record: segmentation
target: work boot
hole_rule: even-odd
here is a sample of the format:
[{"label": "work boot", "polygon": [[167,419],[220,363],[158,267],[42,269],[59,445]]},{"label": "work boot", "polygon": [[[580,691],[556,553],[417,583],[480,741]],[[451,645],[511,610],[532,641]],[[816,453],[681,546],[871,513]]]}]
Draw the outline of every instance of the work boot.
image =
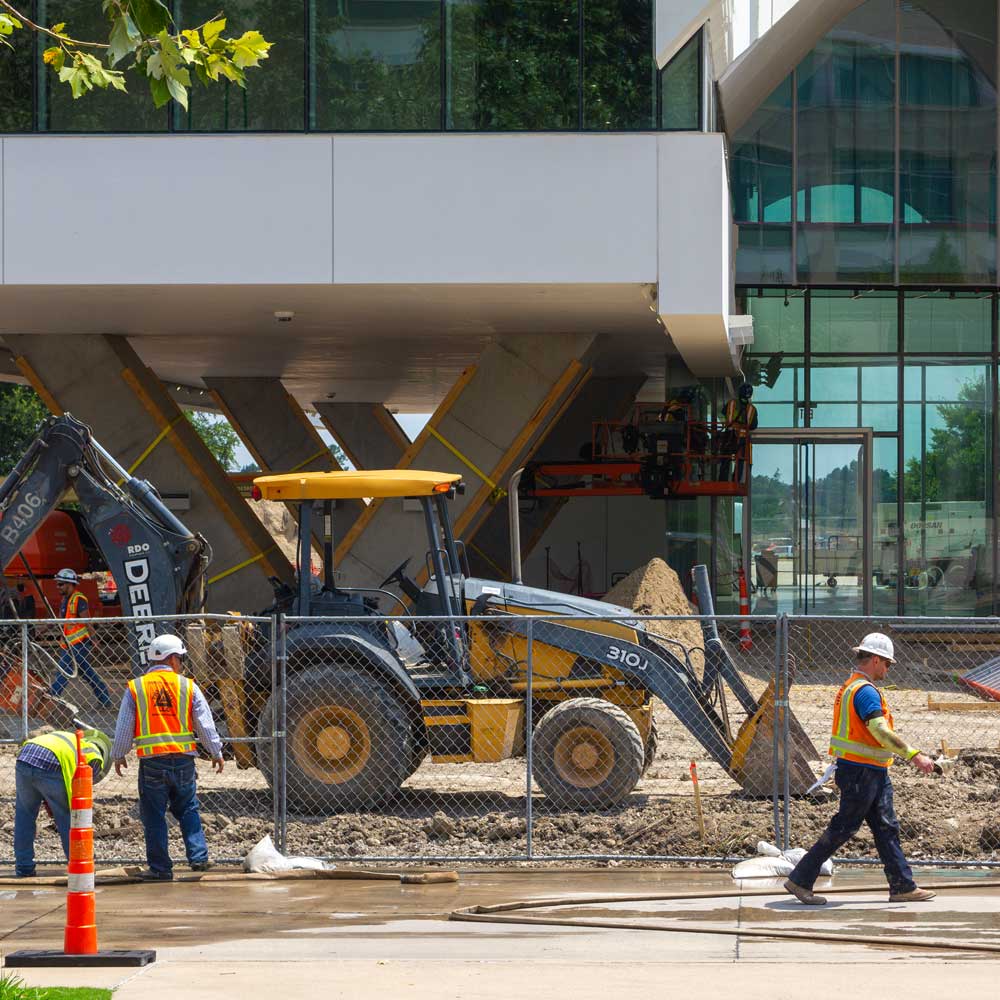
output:
[{"label": "work boot", "polygon": [[936,893],[930,890],[917,887],[906,892],[889,893],[889,902],[909,902],[928,901],[936,897]]},{"label": "work boot", "polygon": [[827,901],[826,897],[815,894],[812,890],[799,885],[790,880],[786,880],[783,887],[789,893],[793,895],[802,903],[806,905],[825,905]]},{"label": "work boot", "polygon": [[192,871],[197,872],[204,872],[209,870],[212,866],[212,862],[208,860],[200,862],[192,862],[189,866]]},{"label": "work boot", "polygon": [[166,882],[174,880],[172,872],[156,872],[149,869],[145,869],[138,872],[135,877],[144,882],[157,882],[162,881]]}]

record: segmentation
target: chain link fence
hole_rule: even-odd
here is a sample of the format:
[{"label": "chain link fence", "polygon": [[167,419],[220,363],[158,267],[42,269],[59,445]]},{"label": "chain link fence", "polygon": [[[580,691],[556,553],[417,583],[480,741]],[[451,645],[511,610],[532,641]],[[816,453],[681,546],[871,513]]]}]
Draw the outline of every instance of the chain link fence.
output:
[{"label": "chain link fence", "polygon": [[[92,619],[85,648],[65,649],[58,624],[42,621],[0,623],[0,858],[11,860],[15,755],[25,737],[78,719],[112,734],[127,682],[140,667],[134,635],[140,627],[176,632],[188,644],[188,668],[209,701],[224,746],[225,770],[216,775],[205,758],[198,763],[199,800],[210,851],[216,859],[240,859],[267,833],[285,853],[341,860],[733,860],[753,855],[759,840],[809,847],[836,809],[831,783],[806,794],[826,767],[834,695],[853,667],[851,648],[869,631],[884,631],[895,641],[897,661],[883,687],[898,731],[911,744],[952,763],[950,775],[925,779],[905,765],[892,769],[905,851],[915,862],[1000,864],[1000,702],[989,695],[994,659],[1000,664],[1000,627],[995,621],[794,617],[588,618],[503,613],[448,619],[411,617],[318,618],[201,616],[156,620]],[[100,862],[143,860],[134,755],[123,777],[111,773],[95,790],[95,842]],[[62,860],[55,829],[41,821],[35,849],[39,859]],[[871,861],[874,849],[864,829],[844,852]],[[179,830],[170,823],[172,856],[184,858]]]}]

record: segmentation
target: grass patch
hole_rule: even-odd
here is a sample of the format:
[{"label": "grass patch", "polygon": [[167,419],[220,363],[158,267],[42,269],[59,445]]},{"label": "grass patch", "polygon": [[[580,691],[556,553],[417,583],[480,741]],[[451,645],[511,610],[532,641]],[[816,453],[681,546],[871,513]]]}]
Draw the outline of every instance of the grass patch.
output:
[{"label": "grass patch", "polygon": [[82,987],[73,988],[59,987],[30,987],[19,977],[0,971],[0,1000],[112,1000],[112,990]]}]

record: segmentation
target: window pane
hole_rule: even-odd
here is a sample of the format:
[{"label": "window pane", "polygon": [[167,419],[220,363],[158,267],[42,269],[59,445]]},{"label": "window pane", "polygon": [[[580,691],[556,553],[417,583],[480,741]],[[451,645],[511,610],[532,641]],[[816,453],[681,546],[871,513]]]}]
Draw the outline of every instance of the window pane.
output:
[{"label": "window pane", "polygon": [[656,101],[655,97],[656,65],[652,54],[653,44],[652,3],[627,0],[605,0],[605,2],[584,4],[584,77],[583,100],[584,127],[588,129],[617,129],[638,130],[655,128]]},{"label": "window pane", "polygon": [[302,0],[269,1],[251,0],[180,0],[177,5],[178,24],[185,28],[200,25],[224,10],[227,22],[225,35],[237,37],[247,30],[259,30],[273,46],[260,68],[247,70],[245,89],[222,81],[205,87],[196,82],[191,90],[188,112],[175,108],[175,127],[179,130],[214,131],[241,130],[280,131],[300,131],[305,128],[304,7]]},{"label": "window pane", "polygon": [[873,501],[874,507],[873,544],[873,612],[877,614],[892,614],[897,612],[897,592],[899,531],[897,502],[898,498],[897,438],[875,438],[873,444]]},{"label": "window pane", "polygon": [[745,300],[744,311],[753,317],[754,335],[753,350],[755,354],[765,354],[774,352],[799,353],[805,349],[804,326],[804,297],[802,292],[765,289],[760,291],[750,290]]},{"label": "window pane", "polygon": [[991,326],[992,296],[988,293],[937,292],[907,293],[904,302],[904,349],[909,352],[987,352],[991,345]]},{"label": "window pane", "polygon": [[315,79],[314,111],[316,128],[323,130],[360,131],[430,130],[440,128],[440,6],[432,0],[409,0],[403,3],[386,0],[315,0],[316,23],[312,66]]},{"label": "window pane", "polygon": [[[126,73],[127,94],[112,89],[91,92],[78,100],[74,100],[69,86],[59,81],[49,68],[39,64],[38,73],[43,82],[40,96],[40,127],[53,131],[78,132],[159,132],[168,130],[168,108],[155,109],[147,81],[136,71]],[[90,0],[49,0],[38,4],[37,15],[47,25],[65,23],[67,33],[82,39],[106,37],[108,33],[108,22],[102,13],[101,4]]]},{"label": "window pane", "polygon": [[892,226],[871,226],[849,225],[816,227],[799,225],[798,230],[798,279],[803,282],[847,284],[858,283],[891,283],[893,279],[894,239]]},{"label": "window pane", "polygon": [[733,138],[731,160],[731,181],[734,217],[738,222],[791,222],[792,150],[792,88],[790,75],[768,98]]},{"label": "window pane", "polygon": [[897,295],[891,292],[861,291],[847,292],[813,290],[811,294],[811,351],[816,352],[894,352],[897,348]]},{"label": "window pane", "polygon": [[34,49],[34,34],[26,29],[20,29],[5,38],[14,50],[0,47],[0,133],[31,131],[33,127],[32,64]]},{"label": "window pane", "polygon": [[736,280],[740,283],[757,283],[778,284],[790,282],[793,277],[791,254],[791,226],[777,226],[742,224],[738,228],[738,246],[736,252]]},{"label": "window pane", "polygon": [[925,0],[900,6],[900,182],[901,208],[900,277],[912,281],[992,281],[995,274],[995,241],[991,221],[995,218],[996,96],[996,5],[980,5],[973,21],[968,21],[953,0]]},{"label": "window pane", "polygon": [[578,128],[579,17],[577,3],[564,0],[446,0],[448,65],[446,119],[448,128],[463,130],[557,130]]},{"label": "window pane", "polygon": [[701,94],[700,90],[701,32],[692,37],[663,70],[661,83],[662,89],[662,129],[667,130],[696,130],[700,129]]}]

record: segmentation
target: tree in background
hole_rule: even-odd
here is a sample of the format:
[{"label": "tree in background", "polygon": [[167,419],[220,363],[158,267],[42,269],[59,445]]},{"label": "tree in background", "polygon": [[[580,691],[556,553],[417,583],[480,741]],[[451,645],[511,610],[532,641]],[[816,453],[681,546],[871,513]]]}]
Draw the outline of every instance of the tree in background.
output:
[{"label": "tree in background", "polygon": [[239,437],[224,417],[211,415],[201,412],[187,411],[188,418],[208,448],[226,471],[235,469],[237,451],[240,444]]},{"label": "tree in background", "polygon": [[22,456],[36,434],[42,422],[51,414],[33,389],[28,386],[12,384],[0,385],[0,473],[7,475]]}]

